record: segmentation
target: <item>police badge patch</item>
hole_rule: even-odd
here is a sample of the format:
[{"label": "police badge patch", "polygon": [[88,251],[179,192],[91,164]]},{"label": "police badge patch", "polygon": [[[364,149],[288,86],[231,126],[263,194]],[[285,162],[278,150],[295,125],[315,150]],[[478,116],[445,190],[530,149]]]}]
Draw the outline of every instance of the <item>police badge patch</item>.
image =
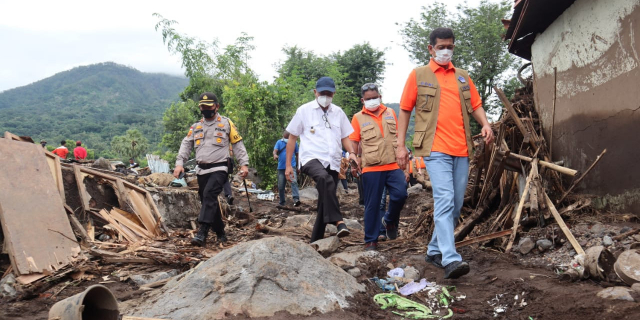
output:
[{"label": "police badge patch", "polygon": [[461,83],[465,83],[466,82],[463,76],[459,76],[458,79]]}]

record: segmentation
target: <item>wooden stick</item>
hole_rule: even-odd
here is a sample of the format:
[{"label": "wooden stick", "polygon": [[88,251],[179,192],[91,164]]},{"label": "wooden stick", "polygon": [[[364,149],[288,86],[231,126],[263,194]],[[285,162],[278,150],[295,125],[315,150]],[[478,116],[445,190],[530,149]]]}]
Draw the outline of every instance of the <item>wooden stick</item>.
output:
[{"label": "wooden stick", "polygon": [[[532,169],[529,174],[526,180],[525,187],[524,191],[517,208],[516,215],[514,219],[514,222],[511,235],[507,246],[505,252],[508,253],[510,252],[514,241],[516,236],[523,207],[528,195],[531,181],[533,176],[533,173],[538,171]],[[538,164],[538,159],[534,159],[532,163],[532,168]]]},{"label": "wooden stick", "polygon": [[622,240],[627,237],[635,234],[640,233],[640,228],[637,229],[633,230],[632,230],[614,237],[613,238],[613,239],[618,241]]},{"label": "wooden stick", "polygon": [[521,121],[511,103],[506,96],[502,90],[494,86],[493,88],[498,95],[505,108],[507,109],[509,115],[514,121],[517,127],[523,136],[525,141],[529,140],[529,143],[534,149],[537,148],[536,143],[530,137],[530,133],[526,129],[524,125]]},{"label": "wooden stick", "polygon": [[[557,165],[557,164],[541,160],[540,159],[539,164],[542,166],[558,172],[562,173],[566,175],[573,176],[577,175],[578,171],[576,170]],[[525,161],[532,162],[533,158],[528,157],[514,153],[510,153],[509,156],[510,157]]]},{"label": "wooden stick", "polygon": [[552,153],[553,155],[553,138],[554,132],[555,114],[556,108],[557,86],[557,67],[554,67],[554,89],[553,96],[552,119],[550,131],[550,138],[549,155],[549,159],[553,160]]},{"label": "wooden stick", "polygon": [[572,245],[577,254],[585,254],[583,249],[577,241],[569,229],[564,222],[562,218],[556,209],[553,203],[544,191],[545,200],[549,209],[560,227],[565,235]]},{"label": "wooden stick", "polygon": [[476,243],[481,242],[482,242],[509,235],[512,231],[513,230],[504,230],[490,234],[485,235],[471,239],[465,240],[458,242],[454,245],[458,248]]},{"label": "wooden stick", "polygon": [[600,160],[605,153],[606,153],[607,149],[604,149],[601,153],[592,164],[579,178],[574,181],[570,187],[557,202],[558,204],[562,202],[565,198],[574,188],[576,186],[581,182],[584,178],[594,167]]}]

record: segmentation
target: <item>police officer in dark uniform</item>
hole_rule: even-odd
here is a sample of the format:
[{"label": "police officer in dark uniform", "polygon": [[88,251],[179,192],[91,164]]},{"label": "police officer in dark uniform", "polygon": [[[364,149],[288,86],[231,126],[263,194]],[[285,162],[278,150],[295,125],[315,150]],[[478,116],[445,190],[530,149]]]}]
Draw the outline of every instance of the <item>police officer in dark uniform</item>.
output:
[{"label": "police officer in dark uniform", "polygon": [[197,166],[196,171],[199,188],[199,194],[202,205],[198,219],[199,227],[198,233],[191,241],[192,245],[204,246],[209,229],[213,229],[217,236],[217,240],[223,243],[227,241],[218,200],[218,196],[222,190],[225,183],[228,179],[227,159],[230,155],[229,144],[241,167],[239,174],[243,179],[248,173],[248,155],[241,137],[232,121],[226,117],[218,115],[219,103],[215,94],[207,92],[201,95],[199,99],[199,105],[203,118],[191,126],[187,135],[182,142],[173,175],[177,178],[184,170],[183,165],[189,158],[192,148],[195,148]]}]

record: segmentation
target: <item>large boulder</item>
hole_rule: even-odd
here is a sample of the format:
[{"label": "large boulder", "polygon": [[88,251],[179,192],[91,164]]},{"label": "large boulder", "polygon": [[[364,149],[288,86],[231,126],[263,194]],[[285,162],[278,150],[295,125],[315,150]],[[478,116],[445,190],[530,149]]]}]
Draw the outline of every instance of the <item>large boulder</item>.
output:
[{"label": "large boulder", "polygon": [[309,315],[317,311],[324,313],[348,307],[347,298],[365,290],[351,275],[329,262],[316,252],[307,244],[284,237],[273,237],[242,243],[221,252],[184,276],[175,277],[157,294],[126,305],[123,312],[133,316],[179,320],[202,319],[221,319],[229,316],[241,314],[250,317],[264,317],[273,316],[276,312],[283,311],[299,315]]}]

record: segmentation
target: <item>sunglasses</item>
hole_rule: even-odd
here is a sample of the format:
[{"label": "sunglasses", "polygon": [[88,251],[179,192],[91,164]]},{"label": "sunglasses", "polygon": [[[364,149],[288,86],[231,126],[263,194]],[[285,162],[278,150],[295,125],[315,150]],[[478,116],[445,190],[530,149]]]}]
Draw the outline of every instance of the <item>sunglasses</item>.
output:
[{"label": "sunglasses", "polygon": [[376,90],[376,92],[378,88],[376,84],[372,83],[366,83],[368,84],[364,84],[361,88],[361,91],[364,92],[368,91],[369,90]]}]

